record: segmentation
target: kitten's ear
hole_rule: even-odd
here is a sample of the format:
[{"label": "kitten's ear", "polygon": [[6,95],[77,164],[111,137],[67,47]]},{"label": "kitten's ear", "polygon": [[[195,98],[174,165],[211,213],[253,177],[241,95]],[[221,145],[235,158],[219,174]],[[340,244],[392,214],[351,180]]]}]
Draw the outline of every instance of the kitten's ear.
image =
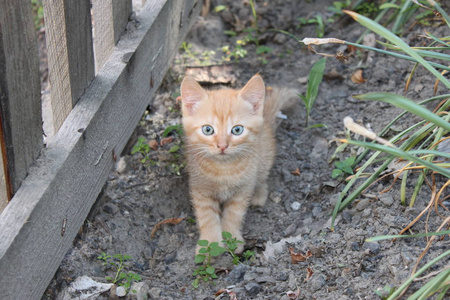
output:
[{"label": "kitten's ear", "polygon": [[181,94],[183,113],[187,113],[191,116],[194,112],[196,104],[205,99],[207,95],[204,89],[200,86],[196,80],[191,77],[186,76],[182,82],[180,90]]},{"label": "kitten's ear", "polygon": [[252,105],[254,113],[258,115],[262,115],[265,98],[265,85],[263,79],[258,75],[254,75],[248,82],[241,90],[238,95],[241,99],[248,102]]}]

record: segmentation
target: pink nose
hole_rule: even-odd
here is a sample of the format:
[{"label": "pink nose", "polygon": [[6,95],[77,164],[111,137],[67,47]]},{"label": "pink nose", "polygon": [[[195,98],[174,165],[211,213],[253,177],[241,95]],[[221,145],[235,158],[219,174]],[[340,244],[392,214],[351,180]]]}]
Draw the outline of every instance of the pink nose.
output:
[{"label": "pink nose", "polygon": [[218,148],[223,152],[228,148],[228,144],[218,144],[217,147]]}]

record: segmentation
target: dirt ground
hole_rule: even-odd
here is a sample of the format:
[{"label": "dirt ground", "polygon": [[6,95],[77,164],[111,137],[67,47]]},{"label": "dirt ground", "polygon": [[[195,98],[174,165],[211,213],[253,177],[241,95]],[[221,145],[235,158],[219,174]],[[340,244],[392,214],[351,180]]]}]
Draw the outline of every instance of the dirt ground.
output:
[{"label": "dirt ground", "polygon": [[[181,124],[178,101],[180,79],[189,71],[199,79],[205,68],[192,68],[207,64],[219,64],[217,80],[235,87],[243,86],[252,75],[260,73],[268,85],[287,86],[305,94],[307,77],[312,64],[321,58],[293,39],[268,29],[287,30],[300,38],[316,36],[316,24],[298,26],[300,17],[309,19],[321,14],[325,20],[333,15],[327,8],[333,1],[299,1],[291,0],[257,1],[258,26],[262,32],[259,43],[270,48],[270,53],[256,54],[256,46],[251,42],[243,47],[248,53],[237,61],[224,62],[222,48],[228,45],[230,50],[236,49],[237,41],[247,35],[242,29],[250,27],[253,17],[248,1],[212,1],[211,13],[197,22],[187,38],[188,47],[181,49],[155,99],[150,101],[149,109],[141,120],[117,169],[111,172],[109,179],[73,245],[62,262],[43,299],[79,299],[67,292],[67,287],[78,277],[85,275],[104,283],[106,276],[113,276],[113,269],[103,266],[98,257],[101,253],[131,255],[127,270],[142,276],[141,285],[134,285],[138,293],[130,293],[125,299],[232,299],[225,293],[214,296],[219,289],[226,288],[236,294],[237,299],[289,299],[288,292],[299,292],[297,299],[380,299],[375,293],[386,285],[399,286],[409,275],[426,243],[426,239],[403,239],[395,241],[365,242],[366,238],[381,235],[396,234],[413,220],[430,202],[430,188],[424,186],[413,208],[400,205],[398,183],[387,193],[379,193],[391,185],[392,177],[379,181],[340,214],[334,232],[330,230],[330,215],[344,184],[331,176],[333,164],[330,160],[338,144],[333,139],[345,137],[342,119],[349,116],[378,132],[401,111],[387,104],[355,100],[351,95],[379,91],[402,94],[412,63],[372,53],[362,52],[349,57],[347,64],[328,57],[323,82],[316,102],[311,112],[310,124],[325,124],[326,128],[306,129],[305,124],[305,108],[300,99],[292,109],[283,112],[288,118],[281,120],[277,134],[278,154],[269,179],[270,197],[263,208],[251,208],[247,213],[243,232],[247,249],[256,252],[256,258],[234,267],[228,254],[212,261],[219,271],[214,284],[202,283],[197,289],[193,288],[194,251],[198,236],[188,192],[187,175],[182,167],[183,156],[168,151],[180,142],[180,137],[174,132],[165,140],[162,133],[170,125]],[[366,30],[347,16],[325,26],[325,36],[354,41]],[[409,99],[420,100],[433,96],[434,78],[419,67],[407,95]],[[140,162],[142,155],[129,153],[139,136],[155,143],[159,149],[149,151],[154,164],[147,166]],[[448,237],[432,245],[421,266],[450,247],[450,241]],[[402,37],[411,44],[421,44],[423,28],[415,26]],[[305,253],[309,250],[313,255],[305,261],[293,264],[289,250],[290,246],[296,252]],[[185,218],[178,225],[164,224],[152,237],[150,233],[156,224],[168,218]],[[347,54],[345,46],[334,45],[317,47],[317,51],[333,54],[339,50]],[[432,34],[439,36],[449,35],[448,27],[427,27]],[[428,221],[428,230],[435,231],[442,220],[433,214]],[[394,127],[401,131],[414,121],[410,116],[400,120]],[[352,83],[351,76],[359,69],[363,70],[364,83]],[[425,217],[410,229],[415,233],[425,232]],[[356,148],[348,147],[336,157],[343,160],[356,152]],[[225,10],[214,12],[213,8],[219,4],[227,6]],[[108,291],[92,299],[109,299]],[[235,37],[224,34],[225,30],[239,31]],[[415,282],[410,289],[416,290],[424,282]],[[412,182],[407,192],[411,195],[413,187]],[[441,86],[437,93],[446,92]]]}]

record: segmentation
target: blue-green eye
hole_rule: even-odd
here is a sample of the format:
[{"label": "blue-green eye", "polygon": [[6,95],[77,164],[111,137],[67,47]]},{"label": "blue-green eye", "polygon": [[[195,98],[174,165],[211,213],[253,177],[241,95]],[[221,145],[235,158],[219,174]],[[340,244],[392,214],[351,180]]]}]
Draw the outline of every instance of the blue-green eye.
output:
[{"label": "blue-green eye", "polygon": [[208,125],[204,125],[203,127],[202,125],[202,130],[203,134],[208,135],[212,135],[214,132],[214,130],[212,126]]},{"label": "blue-green eye", "polygon": [[232,134],[235,135],[241,135],[243,133],[244,129],[244,127],[240,125],[237,125],[233,127],[231,131]]}]

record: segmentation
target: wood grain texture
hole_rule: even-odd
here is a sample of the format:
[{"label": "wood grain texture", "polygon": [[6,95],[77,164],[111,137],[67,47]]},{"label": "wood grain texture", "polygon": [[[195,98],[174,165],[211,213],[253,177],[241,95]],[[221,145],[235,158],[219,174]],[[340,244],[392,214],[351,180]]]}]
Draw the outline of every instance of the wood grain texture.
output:
[{"label": "wood grain texture", "polygon": [[51,86],[51,99],[53,115],[53,126],[55,132],[59,129],[63,122],[94,77],[95,71],[93,49],[90,4],[90,0],[64,0],[62,1],[43,1],[44,7],[44,16],[46,27],[46,35],[48,52],[49,72],[49,78]]},{"label": "wood grain texture", "polygon": [[93,22],[93,36],[94,42],[95,64],[96,74],[102,68],[113,52],[115,44],[114,35],[114,28],[113,13],[112,0],[92,0]]},{"label": "wood grain texture", "polygon": [[117,43],[120,37],[125,31],[127,23],[128,23],[129,17],[132,11],[132,1],[130,0],[112,0],[112,4],[114,20],[114,41]]},{"label": "wood grain texture", "polygon": [[[120,153],[136,126],[145,109],[154,95],[190,26],[198,14],[201,6],[196,0],[171,1],[149,1],[137,16],[140,26],[124,35],[119,42],[109,60],[95,78],[47,148],[43,152],[36,165],[0,217],[0,293],[3,299],[39,299],[47,286],[73,240],[101,189],[113,165],[112,151]],[[66,230],[62,235],[62,224],[66,222]]]},{"label": "wood grain texture", "polygon": [[42,119],[41,115],[39,67],[38,53],[30,2],[26,0],[5,0],[0,2],[0,115],[4,144],[4,149],[7,159],[7,167],[10,174],[5,174],[6,184],[11,184],[10,193],[15,192],[20,186],[22,181],[26,176],[30,166],[38,156],[43,144],[42,139]]},{"label": "wood grain texture", "polygon": [[131,13],[131,0],[92,0],[93,22],[93,31],[96,74],[102,68],[112,53],[115,45],[119,41],[120,35],[124,33],[127,25],[129,16]]}]

